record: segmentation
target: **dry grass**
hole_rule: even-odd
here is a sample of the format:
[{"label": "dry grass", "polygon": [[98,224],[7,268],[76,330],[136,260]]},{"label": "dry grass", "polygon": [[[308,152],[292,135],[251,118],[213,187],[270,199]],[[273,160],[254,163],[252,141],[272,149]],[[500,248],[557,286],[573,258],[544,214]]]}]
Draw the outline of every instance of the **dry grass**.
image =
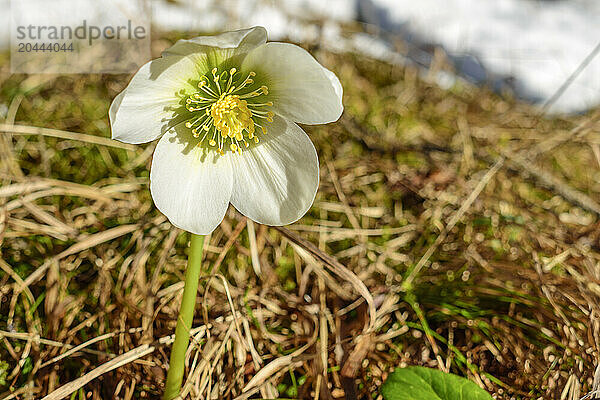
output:
[{"label": "dry grass", "polygon": [[[541,118],[530,107],[463,84],[446,91],[418,77],[414,69],[396,67],[352,55],[336,55],[314,50],[321,61],[339,74],[345,89],[346,112],[340,122],[322,127],[307,127],[321,158],[321,183],[315,204],[305,218],[284,230],[252,224],[232,209],[205,247],[205,273],[200,293],[184,392],[191,398],[379,398],[378,389],[392,368],[410,364],[424,365],[466,375],[500,399],[578,399],[592,389],[600,342],[600,249],[599,245],[600,143],[598,113],[566,118]],[[0,136],[0,330],[0,398],[156,398],[161,391],[181,293],[188,235],[172,227],[153,205],[148,192],[148,171],[153,145],[130,147],[100,139],[110,136],[106,114],[111,98],[125,86],[128,76],[10,76],[6,56],[0,56],[0,104],[5,104]],[[164,39],[154,44],[157,49],[167,46]]]}]

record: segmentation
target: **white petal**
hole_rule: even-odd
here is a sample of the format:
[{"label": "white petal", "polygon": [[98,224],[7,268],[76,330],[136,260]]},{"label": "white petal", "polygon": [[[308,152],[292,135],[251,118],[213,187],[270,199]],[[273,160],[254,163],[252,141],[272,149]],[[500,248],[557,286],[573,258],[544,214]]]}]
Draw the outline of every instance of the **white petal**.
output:
[{"label": "white petal", "polygon": [[226,49],[231,50],[229,56],[238,53],[245,53],[265,43],[267,39],[267,33],[264,27],[257,26],[249,29],[226,32],[219,35],[209,36],[200,36],[188,40],[184,39],[177,41],[174,45],[163,52],[163,56],[172,54],[181,55],[187,55],[191,53],[205,53],[211,50],[218,49]]},{"label": "white petal", "polygon": [[339,80],[335,74],[331,71],[323,67],[322,67],[325,73],[329,79],[331,84],[334,88],[335,92],[338,97],[340,103],[339,104],[343,112],[342,96],[343,98],[343,88],[340,81]]},{"label": "white petal", "polygon": [[173,57],[155,59],[145,64],[138,70],[125,90],[115,97],[110,107],[109,114],[113,139],[134,144],[149,142],[158,138],[171,127],[174,108],[178,107],[181,100],[180,90],[188,91],[194,89],[188,79],[198,78],[194,60],[180,56],[171,56]]},{"label": "white petal", "polygon": [[319,168],[316,150],[305,132],[298,125],[275,115],[273,123],[269,124],[267,136],[260,133],[260,143],[247,149],[240,155],[232,155],[231,160],[235,182],[231,202],[240,212],[255,221],[267,225],[285,225],[296,221],[308,211],[314,201],[319,181]]},{"label": "white petal", "polygon": [[122,102],[125,92],[125,90],[124,90],[118,94],[113,100],[110,106],[109,111],[109,119],[111,122],[115,120],[116,114]]},{"label": "white petal", "polygon": [[257,73],[256,78],[257,82],[264,80],[269,90],[269,98],[274,104],[274,111],[285,118],[304,124],[318,124],[336,121],[340,116],[343,110],[342,99],[342,87],[335,74],[321,66],[308,52],[296,45],[272,42],[263,45],[251,51],[244,60],[242,65],[243,71],[253,71]]},{"label": "white petal", "polygon": [[168,218],[173,225],[192,233],[202,235],[210,233],[220,224],[227,210],[232,190],[233,180],[229,154],[220,157],[214,149],[204,150],[196,145],[197,140],[190,140],[190,130],[180,125],[174,129],[168,131],[159,141],[153,156],[150,177],[150,188],[153,200],[158,209]]}]

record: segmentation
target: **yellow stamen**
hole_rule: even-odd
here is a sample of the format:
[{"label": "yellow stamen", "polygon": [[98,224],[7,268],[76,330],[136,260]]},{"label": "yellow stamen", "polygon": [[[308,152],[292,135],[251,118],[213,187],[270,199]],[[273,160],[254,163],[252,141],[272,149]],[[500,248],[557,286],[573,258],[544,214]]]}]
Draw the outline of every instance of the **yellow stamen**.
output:
[{"label": "yellow stamen", "polygon": [[249,131],[252,124],[252,112],[248,109],[246,100],[242,100],[236,95],[227,95],[212,104],[210,114],[214,121],[215,127],[223,137],[235,138],[240,141],[243,137],[242,131]]},{"label": "yellow stamen", "polygon": [[197,85],[199,90],[185,98],[185,108],[192,114],[189,120],[185,122],[185,126],[191,130],[193,136],[199,139],[199,144],[206,140],[220,155],[229,150],[233,153],[242,154],[242,149],[259,142],[259,138],[254,134],[257,126],[265,135],[268,131],[262,124],[273,121],[274,113],[264,108],[273,106],[273,102],[263,100],[260,96],[268,94],[268,87],[264,85],[255,86],[254,78],[257,74],[251,70],[242,76],[236,68],[231,68],[220,72],[218,68],[213,68],[209,73],[201,76]]}]

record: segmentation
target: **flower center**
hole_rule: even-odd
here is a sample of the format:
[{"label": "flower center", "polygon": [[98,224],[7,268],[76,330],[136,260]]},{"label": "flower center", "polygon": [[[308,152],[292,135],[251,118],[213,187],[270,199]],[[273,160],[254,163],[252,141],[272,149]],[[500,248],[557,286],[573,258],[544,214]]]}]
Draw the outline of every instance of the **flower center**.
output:
[{"label": "flower center", "polygon": [[274,103],[261,101],[259,97],[268,94],[268,88],[264,85],[257,88],[252,88],[256,74],[250,71],[245,78],[234,68],[220,73],[216,67],[211,71],[212,79],[208,79],[204,74],[200,79],[198,86],[199,90],[189,96],[186,100],[186,108],[191,115],[185,126],[190,129],[194,137],[201,137],[199,144],[200,146],[205,140],[221,154],[228,148],[234,153],[242,154],[242,148],[248,148],[252,142],[258,143],[259,139],[255,134],[256,127],[260,128],[263,134],[267,134],[266,122],[272,122],[274,114],[270,111],[266,111],[264,107],[271,107]]},{"label": "flower center", "polygon": [[243,140],[243,131],[248,132],[248,136],[253,135],[254,131],[254,123],[251,112],[248,108],[247,101],[242,99],[237,95],[228,95],[212,103],[210,114],[214,121],[215,128],[223,135],[230,138],[234,138],[239,141]]}]

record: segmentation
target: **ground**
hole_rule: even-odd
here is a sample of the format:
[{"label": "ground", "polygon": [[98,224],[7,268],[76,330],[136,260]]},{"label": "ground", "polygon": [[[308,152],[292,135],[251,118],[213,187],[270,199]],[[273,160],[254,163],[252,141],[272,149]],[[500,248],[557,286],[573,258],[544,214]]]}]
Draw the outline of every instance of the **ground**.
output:
[{"label": "ground", "polygon": [[[190,398],[344,398],[377,399],[382,382],[393,368],[420,364],[466,376],[500,399],[578,399],[592,389],[600,342],[600,249],[599,244],[600,144],[598,112],[568,117],[547,117],[532,107],[460,81],[447,90],[430,83],[435,71],[422,73],[410,67],[393,66],[352,54],[333,54],[318,48],[308,48],[325,65],[337,73],[344,87],[345,112],[339,122],[317,127],[305,126],[320,155],[321,181],[315,204],[304,218],[283,230],[251,223],[231,208],[221,226],[208,238],[184,393]],[[153,144],[132,146],[111,141],[107,113],[110,101],[129,82],[127,75],[10,75],[8,55],[0,55],[0,142],[0,398],[39,398],[106,399],[158,398],[162,390],[181,292],[189,235],[173,227],[154,207],[147,187]],[[157,53],[178,36],[172,33],[152,44]]]}]

